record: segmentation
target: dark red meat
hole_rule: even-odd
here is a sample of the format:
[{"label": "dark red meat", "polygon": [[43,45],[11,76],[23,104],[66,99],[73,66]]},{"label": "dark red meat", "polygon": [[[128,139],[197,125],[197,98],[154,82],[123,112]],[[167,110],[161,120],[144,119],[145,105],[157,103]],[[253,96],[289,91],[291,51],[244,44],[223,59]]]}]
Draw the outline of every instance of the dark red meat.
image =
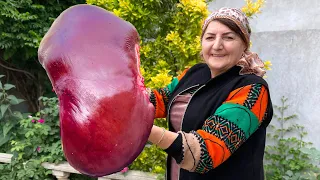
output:
[{"label": "dark red meat", "polygon": [[139,54],[139,36],[134,26],[99,7],[88,5],[78,5],[65,10],[55,21],[41,42],[38,53],[40,62],[45,69],[50,79],[54,89],[59,99],[60,111],[61,134],[64,153],[69,163],[76,169],[82,173],[93,176],[102,176],[120,171],[134,161],[144,148],[152,127],[154,115],[154,107],[150,102],[139,69],[140,65]]}]

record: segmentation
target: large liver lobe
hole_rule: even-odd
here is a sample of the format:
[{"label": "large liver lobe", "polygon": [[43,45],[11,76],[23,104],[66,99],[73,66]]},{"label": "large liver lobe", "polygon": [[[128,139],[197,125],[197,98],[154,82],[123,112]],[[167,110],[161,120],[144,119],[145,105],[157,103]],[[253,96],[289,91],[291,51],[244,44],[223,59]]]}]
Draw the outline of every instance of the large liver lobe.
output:
[{"label": "large liver lobe", "polygon": [[65,10],[55,21],[41,42],[38,52],[39,60],[47,73],[59,99],[60,113],[61,135],[64,153],[69,163],[80,172],[92,176],[104,176],[121,170],[130,164],[142,151],[146,143],[152,127],[154,115],[154,107],[150,102],[139,69],[140,64],[139,53],[139,37],[135,28],[129,23],[115,16],[111,13],[101,8],[89,5],[78,5]]}]

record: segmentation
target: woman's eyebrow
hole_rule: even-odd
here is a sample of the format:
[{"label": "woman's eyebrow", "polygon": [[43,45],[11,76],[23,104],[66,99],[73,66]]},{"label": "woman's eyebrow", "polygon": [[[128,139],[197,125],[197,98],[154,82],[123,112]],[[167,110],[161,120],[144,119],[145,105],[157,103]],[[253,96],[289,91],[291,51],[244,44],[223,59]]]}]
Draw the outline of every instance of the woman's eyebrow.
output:
[{"label": "woman's eyebrow", "polygon": [[[221,35],[227,35],[231,34],[234,35],[236,33],[229,31],[231,32],[226,32]],[[205,33],[208,35],[215,35],[217,34],[210,32]]]},{"label": "woman's eyebrow", "polygon": [[215,33],[207,32],[206,35],[217,35]]},{"label": "woman's eyebrow", "polygon": [[232,32],[225,32],[227,33],[223,33],[223,35],[230,35],[230,34],[234,35],[236,33]]}]

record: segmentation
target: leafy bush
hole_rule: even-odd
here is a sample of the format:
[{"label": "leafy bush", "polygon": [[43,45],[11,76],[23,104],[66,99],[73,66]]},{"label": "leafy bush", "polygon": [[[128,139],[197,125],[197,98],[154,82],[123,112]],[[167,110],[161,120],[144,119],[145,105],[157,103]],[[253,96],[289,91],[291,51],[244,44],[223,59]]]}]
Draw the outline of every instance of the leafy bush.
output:
[{"label": "leafy bush", "polygon": [[13,154],[12,163],[6,166],[11,170],[8,172],[2,172],[0,177],[4,179],[17,179],[17,180],[29,178],[36,179],[50,179],[49,175],[51,171],[44,169],[41,165],[42,162],[52,162],[57,163],[65,160],[62,152],[60,138],[59,122],[58,115],[57,98],[50,98],[42,97],[38,100],[43,104],[44,108],[33,116],[30,115],[20,120],[19,125],[14,137],[11,141],[11,151]]},{"label": "leafy bush", "polygon": [[275,106],[275,110],[277,110],[277,114],[274,115],[274,119],[279,123],[279,128],[278,126],[270,125],[270,133],[268,133],[268,139],[274,144],[266,146],[265,157],[265,171],[266,179],[277,180],[289,179],[292,180],[315,179],[320,177],[319,161],[313,162],[316,156],[320,159],[319,151],[314,148],[310,148],[312,143],[303,141],[303,138],[308,134],[304,129],[304,127],[298,124],[293,124],[289,122],[293,120],[298,116],[294,114],[292,115],[286,115],[286,110],[290,107],[287,104],[287,98],[282,97],[281,102],[282,102],[281,106]]},{"label": "leafy bush", "polygon": [[13,85],[8,83],[4,84],[2,83],[1,79],[5,77],[4,75],[0,75],[0,128],[0,148],[1,152],[6,152],[10,149],[7,143],[11,138],[12,140],[13,133],[15,132],[16,128],[15,128],[18,123],[21,118],[22,120],[22,115],[20,112],[11,110],[13,107],[24,101],[24,100],[18,98],[10,93],[13,88],[14,90],[15,86]]},{"label": "leafy bush", "polygon": [[[42,162],[58,163],[66,160],[64,157],[61,144],[60,135],[59,113],[58,100],[56,97],[50,98],[44,97],[40,97],[39,100],[43,107],[40,111],[33,116],[28,115],[19,122],[19,126],[15,132],[14,136],[10,142],[11,149],[11,153],[13,153],[12,164],[0,165],[0,180],[14,179],[16,180],[35,179],[54,179],[51,171],[46,169],[41,166]],[[71,175],[70,179],[95,179],[89,177],[76,175]]]}]

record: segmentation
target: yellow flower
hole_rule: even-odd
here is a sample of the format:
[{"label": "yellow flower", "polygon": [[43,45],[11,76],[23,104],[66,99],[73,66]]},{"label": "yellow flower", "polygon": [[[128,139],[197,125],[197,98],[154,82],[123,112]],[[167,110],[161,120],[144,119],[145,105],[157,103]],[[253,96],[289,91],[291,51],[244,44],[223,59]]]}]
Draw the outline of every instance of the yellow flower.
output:
[{"label": "yellow flower", "polygon": [[272,65],[271,61],[265,61],[264,64],[264,69],[268,70],[272,70],[271,67]]},{"label": "yellow flower", "polygon": [[242,10],[248,17],[252,17],[254,14],[258,14],[261,13],[261,9],[265,4],[265,0],[258,0],[255,2],[254,2],[251,0],[245,0],[246,4],[243,8],[242,6]]},{"label": "yellow flower", "polygon": [[152,47],[151,49],[150,44],[144,44],[146,45],[142,45],[140,51],[141,56],[142,54],[146,57],[148,57],[149,53],[152,51]]},{"label": "yellow flower", "polygon": [[140,72],[143,77],[144,77],[146,73],[144,68],[141,66],[140,67]]},{"label": "yellow flower", "polygon": [[166,36],[165,40],[168,41],[174,41],[179,39],[179,33],[175,31],[170,31],[170,33]]},{"label": "yellow flower", "polygon": [[169,70],[162,70],[164,71],[160,71],[155,77],[151,77],[151,79],[153,86],[152,88],[158,88],[163,87],[167,85],[171,82],[172,78],[172,77],[168,75]]},{"label": "yellow flower", "polygon": [[176,31],[172,31],[166,36],[165,40],[175,45],[176,46],[181,46],[182,40],[178,32]]}]

